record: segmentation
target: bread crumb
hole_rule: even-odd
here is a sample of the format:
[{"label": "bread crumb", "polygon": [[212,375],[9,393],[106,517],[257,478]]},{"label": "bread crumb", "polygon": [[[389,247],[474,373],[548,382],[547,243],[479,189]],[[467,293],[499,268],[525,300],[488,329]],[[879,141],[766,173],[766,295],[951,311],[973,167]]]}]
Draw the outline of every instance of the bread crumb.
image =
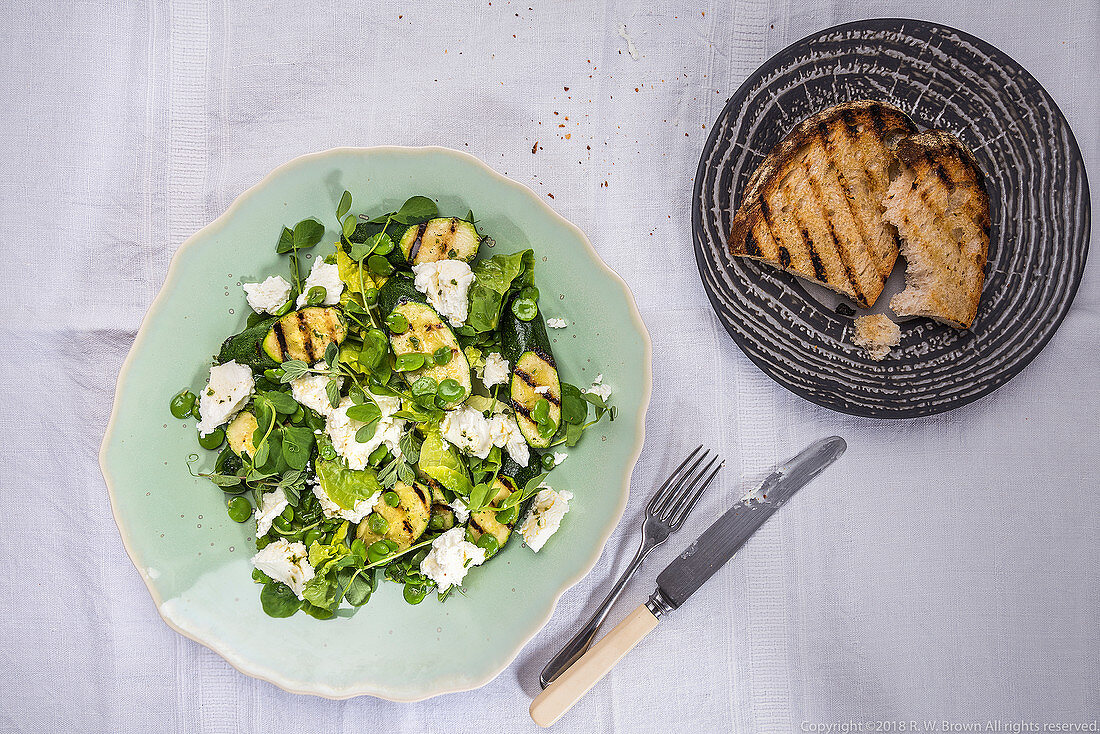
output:
[{"label": "bread crumb", "polygon": [[899,346],[901,337],[900,327],[885,315],[881,314],[874,314],[855,318],[855,330],[852,337],[853,344],[864,349],[872,360],[880,361],[889,354],[891,347]]}]

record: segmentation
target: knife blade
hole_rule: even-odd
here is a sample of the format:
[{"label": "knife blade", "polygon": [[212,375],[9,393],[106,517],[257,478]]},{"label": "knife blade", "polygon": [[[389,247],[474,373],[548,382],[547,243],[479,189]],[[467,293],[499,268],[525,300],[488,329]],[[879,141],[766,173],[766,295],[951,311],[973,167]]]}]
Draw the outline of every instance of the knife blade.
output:
[{"label": "knife blade", "polygon": [[781,466],[764,480],[759,489],[744,498],[716,521],[678,557],[669,564],[657,577],[657,599],[654,603],[663,612],[678,608],[741,548],[751,535],[799,489],[807,484],[838,458],[845,451],[846,443],[841,437],[834,436],[819,440]]},{"label": "knife blade", "polygon": [[656,590],[647,602],[636,609],[547,686],[533,701],[530,708],[531,718],[541,727],[550,727],[652,630],[664,614],[679,607],[740,549],[750,536],[796,492],[836,460],[847,449],[843,438],[834,436],[816,442],[768,476],[760,487],[724,514],[662,572],[658,576]]}]

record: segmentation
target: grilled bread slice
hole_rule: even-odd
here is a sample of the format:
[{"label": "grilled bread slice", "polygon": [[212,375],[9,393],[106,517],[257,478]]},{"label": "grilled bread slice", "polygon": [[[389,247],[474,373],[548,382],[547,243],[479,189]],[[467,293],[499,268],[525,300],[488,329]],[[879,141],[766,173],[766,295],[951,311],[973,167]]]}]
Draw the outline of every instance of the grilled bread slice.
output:
[{"label": "grilled bread slice", "polygon": [[969,328],[975,318],[981,293],[988,250],[990,223],[989,200],[981,170],[970,151],[954,136],[942,131],[932,130],[903,139],[896,148],[902,171],[890,186],[884,201],[886,220],[896,227],[901,237],[901,251],[906,261],[906,288],[891,299],[890,307],[898,315],[929,317],[958,328]]},{"label": "grilled bread slice", "polygon": [[894,159],[892,149],[900,138],[916,132],[915,124],[899,109],[877,101],[864,100],[833,106],[804,120],[770,152],[749,180],[732,224],[729,246],[732,255],[758,259],[844,294],[863,307],[870,307],[880,294],[898,255],[897,233],[882,220],[882,201],[889,185]]}]

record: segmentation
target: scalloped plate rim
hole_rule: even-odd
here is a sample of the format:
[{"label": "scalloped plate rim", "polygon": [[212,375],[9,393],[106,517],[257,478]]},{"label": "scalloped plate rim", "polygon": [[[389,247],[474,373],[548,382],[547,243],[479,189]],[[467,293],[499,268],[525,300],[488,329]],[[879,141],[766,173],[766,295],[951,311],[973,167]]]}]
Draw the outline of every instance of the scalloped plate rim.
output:
[{"label": "scalloped plate rim", "polygon": [[[235,198],[226,211],[186,239],[173,255],[161,287],[144,315],[133,343],[119,371],[111,411],[99,452],[99,464],[109,498],[113,516],[127,554],[150,594],[160,617],[170,629],[216,653],[240,673],[268,682],[290,693],[316,696],[332,700],[342,700],[364,695],[399,703],[420,701],[437,696],[478,689],[498,677],[550,620],[562,595],[589,574],[602,554],[611,535],[620,522],[628,501],[631,477],[644,444],[646,415],[652,394],[652,341],[631,290],[621,276],[605,263],[582,230],[543,201],[528,187],[501,174],[472,154],[441,146],[405,146],[384,145],[366,147],[342,146],[300,155],[278,166]],[[148,323],[163,308],[184,254],[198,241],[223,227],[234,215],[242,203],[262,190],[278,176],[299,165],[328,157],[367,154],[372,152],[392,152],[454,156],[481,169],[498,182],[525,192],[539,208],[566,226],[584,245],[590,258],[619,284],[628,305],[632,321],[642,338],[644,347],[643,388],[635,430],[636,438],[623,478],[619,503],[605,530],[578,574],[564,582],[541,619],[536,620],[529,634],[510,652],[499,666],[487,674],[455,686],[439,687],[409,696],[389,695],[367,685],[335,687],[315,682],[297,680],[277,670],[252,664],[243,656],[236,653],[226,641],[201,632],[174,618],[152,581],[142,570],[130,537],[119,518],[114,487],[107,461],[107,450],[114,432],[120,399],[119,386],[123,384],[146,336]]]}]

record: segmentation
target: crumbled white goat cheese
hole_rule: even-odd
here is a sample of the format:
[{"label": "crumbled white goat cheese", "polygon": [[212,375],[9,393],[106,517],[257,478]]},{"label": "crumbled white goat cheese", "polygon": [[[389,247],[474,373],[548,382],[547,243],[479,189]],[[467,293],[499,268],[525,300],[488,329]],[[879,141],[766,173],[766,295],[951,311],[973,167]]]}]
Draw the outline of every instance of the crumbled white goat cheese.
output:
[{"label": "crumbled white goat cheese", "polygon": [[199,410],[202,417],[197,426],[200,436],[208,435],[232,418],[246,404],[254,389],[254,381],[251,369],[234,361],[211,367],[207,385],[200,395]]},{"label": "crumbled white goat cheese", "polygon": [[544,487],[535,495],[531,510],[520,527],[520,532],[529,548],[537,553],[543,547],[548,538],[554,534],[560,526],[562,520],[569,509],[569,501],[574,497],[569,491],[556,491],[544,485],[540,485]]},{"label": "crumbled white goat cheese", "polygon": [[612,388],[608,385],[603,384],[603,373],[597,375],[591,386],[582,392],[596,395],[605,401],[609,398],[612,393]]},{"label": "crumbled white goat cheese", "polygon": [[369,441],[361,443],[356,440],[356,432],[366,424],[348,417],[347,410],[354,405],[350,397],[342,400],[339,406],[328,415],[326,430],[336,450],[346,461],[349,468],[359,470],[366,468],[369,456],[378,446],[385,444],[395,458],[401,456],[399,445],[405,426],[405,420],[393,416],[400,408],[401,398],[368,393],[377,404],[382,414],[377,424],[375,432]]},{"label": "crumbled white goat cheese", "polygon": [[454,326],[464,326],[468,313],[468,291],[475,277],[468,263],[460,260],[441,260],[413,265],[414,287],[426,295],[429,303],[440,315],[445,317]]},{"label": "crumbled white goat cheese", "polygon": [[494,445],[505,449],[512,459],[522,466],[526,466],[530,457],[528,444],[524,438],[514,417],[508,413],[498,412],[489,419],[490,436]]},{"label": "crumbled white goat cheese", "polygon": [[[332,376],[324,374],[308,373],[290,382],[292,397],[300,404],[312,409],[321,415],[327,417],[334,409],[328,398],[326,387]],[[314,367],[320,369],[328,369],[324,362],[319,362]],[[342,386],[343,380],[342,376],[338,381],[338,386]]]},{"label": "crumbled white goat cheese", "polygon": [[492,352],[486,356],[485,363],[482,374],[482,383],[487,387],[491,387],[498,384],[505,384],[509,381],[510,371],[510,367],[508,361],[504,359],[500,353],[496,352]]},{"label": "crumbled white goat cheese", "polygon": [[454,527],[433,540],[431,549],[420,565],[421,572],[436,583],[440,591],[459,585],[471,567],[482,564],[486,558],[485,550],[465,540],[465,527]]},{"label": "crumbled white goat cheese", "polygon": [[289,543],[286,539],[279,539],[264,547],[251,560],[252,565],[274,580],[284,583],[292,589],[299,599],[303,599],[303,590],[307,582],[313,578],[315,573],[307,558],[307,549],[302,542]]},{"label": "crumbled white goat cheese", "polygon": [[568,324],[564,319],[560,318],[551,318],[546,320],[546,326],[551,328],[560,329],[567,328]]},{"label": "crumbled white goat cheese", "polygon": [[246,294],[246,298],[249,305],[256,313],[265,313],[274,314],[288,302],[291,288],[290,283],[280,276],[271,276],[261,282],[255,283],[244,283],[242,287]]},{"label": "crumbled white goat cheese", "polygon": [[492,447],[493,443],[490,433],[490,424],[481,411],[476,410],[466,405],[462,405],[453,410],[447,411],[440,425],[440,429],[442,437],[465,453],[476,456],[483,459],[487,457]]},{"label": "crumbled white goat cheese", "polygon": [[310,289],[318,285],[325,289],[325,298],[322,305],[333,305],[338,304],[345,285],[339,275],[338,265],[325,263],[322,258],[316,258],[310,272],[302,286],[303,292],[299,295],[296,305],[300,308],[306,304]]},{"label": "crumbled white goat cheese", "polygon": [[274,519],[282,513],[289,503],[284,491],[280,487],[264,494],[256,514],[257,526],[257,537],[261,537],[268,533]]}]

